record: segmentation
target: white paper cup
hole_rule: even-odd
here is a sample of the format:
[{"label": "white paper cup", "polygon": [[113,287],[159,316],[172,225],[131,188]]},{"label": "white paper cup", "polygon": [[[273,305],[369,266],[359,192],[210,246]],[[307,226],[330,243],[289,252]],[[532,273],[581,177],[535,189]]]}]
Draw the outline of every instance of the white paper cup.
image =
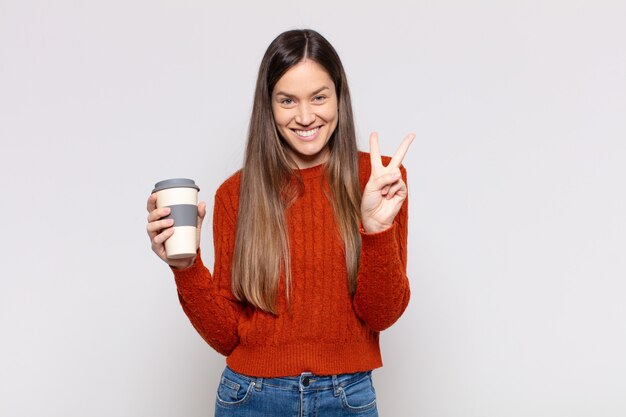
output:
[{"label": "white paper cup", "polygon": [[198,194],[199,188],[192,179],[178,178],[157,182],[153,191],[157,195],[156,208],[169,207],[171,210],[170,214],[162,219],[174,218],[174,234],[164,242],[166,251],[166,256],[171,259],[177,259],[191,257],[195,255],[197,250],[197,210]]}]

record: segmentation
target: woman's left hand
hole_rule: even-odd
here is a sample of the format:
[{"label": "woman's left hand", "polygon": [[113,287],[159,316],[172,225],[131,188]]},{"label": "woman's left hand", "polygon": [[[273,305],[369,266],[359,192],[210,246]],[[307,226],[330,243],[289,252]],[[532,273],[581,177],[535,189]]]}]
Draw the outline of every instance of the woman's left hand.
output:
[{"label": "woman's left hand", "polygon": [[371,174],[363,192],[361,204],[361,219],[363,228],[366,233],[375,233],[389,228],[407,196],[407,188],[401,176],[400,166],[409,146],[416,136],[412,133],[407,135],[387,166],[383,165],[378,145],[378,134],[374,132],[370,136],[370,148]]}]

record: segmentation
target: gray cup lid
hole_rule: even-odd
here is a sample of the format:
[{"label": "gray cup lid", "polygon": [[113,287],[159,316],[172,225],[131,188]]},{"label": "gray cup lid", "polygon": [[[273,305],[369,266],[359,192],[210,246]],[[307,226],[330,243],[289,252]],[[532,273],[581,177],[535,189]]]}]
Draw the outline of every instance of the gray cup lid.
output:
[{"label": "gray cup lid", "polygon": [[153,193],[160,191],[164,189],[173,188],[193,188],[199,191],[199,188],[192,179],[180,178],[175,178],[173,179],[169,179],[157,182],[152,192]]}]

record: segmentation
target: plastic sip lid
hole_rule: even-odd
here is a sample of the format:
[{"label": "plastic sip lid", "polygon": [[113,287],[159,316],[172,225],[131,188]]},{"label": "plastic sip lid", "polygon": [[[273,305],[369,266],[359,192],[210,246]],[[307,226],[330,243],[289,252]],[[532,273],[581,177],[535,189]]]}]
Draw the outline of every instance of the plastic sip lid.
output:
[{"label": "plastic sip lid", "polygon": [[155,187],[152,192],[153,193],[160,191],[164,189],[173,188],[194,188],[199,191],[199,188],[192,179],[180,178],[175,178],[173,179],[169,179],[158,182],[155,185]]}]

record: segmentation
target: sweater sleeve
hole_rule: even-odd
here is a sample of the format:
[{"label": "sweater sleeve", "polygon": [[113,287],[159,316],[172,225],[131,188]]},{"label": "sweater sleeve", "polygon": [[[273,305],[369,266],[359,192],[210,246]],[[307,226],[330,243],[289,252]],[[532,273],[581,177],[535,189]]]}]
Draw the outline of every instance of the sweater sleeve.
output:
[{"label": "sweater sleeve", "polygon": [[202,338],[218,352],[226,356],[230,354],[239,343],[238,328],[239,317],[244,313],[244,306],[236,299],[231,290],[231,268],[235,236],[235,219],[229,214],[220,198],[216,194],[213,217],[213,234],[215,253],[215,262],[213,275],[204,265],[199,252],[193,265],[183,270],[173,270],[180,302],[184,311]]},{"label": "sweater sleeve", "polygon": [[[408,211],[408,197],[406,198],[391,227],[378,233],[368,234],[361,229],[362,245],[356,291],[353,300],[353,305],[358,316],[374,331],[381,331],[389,327],[398,320],[405,310],[408,304],[410,296],[409,282],[406,275],[407,257]],[[401,165],[402,179],[407,182],[406,171]]]}]

